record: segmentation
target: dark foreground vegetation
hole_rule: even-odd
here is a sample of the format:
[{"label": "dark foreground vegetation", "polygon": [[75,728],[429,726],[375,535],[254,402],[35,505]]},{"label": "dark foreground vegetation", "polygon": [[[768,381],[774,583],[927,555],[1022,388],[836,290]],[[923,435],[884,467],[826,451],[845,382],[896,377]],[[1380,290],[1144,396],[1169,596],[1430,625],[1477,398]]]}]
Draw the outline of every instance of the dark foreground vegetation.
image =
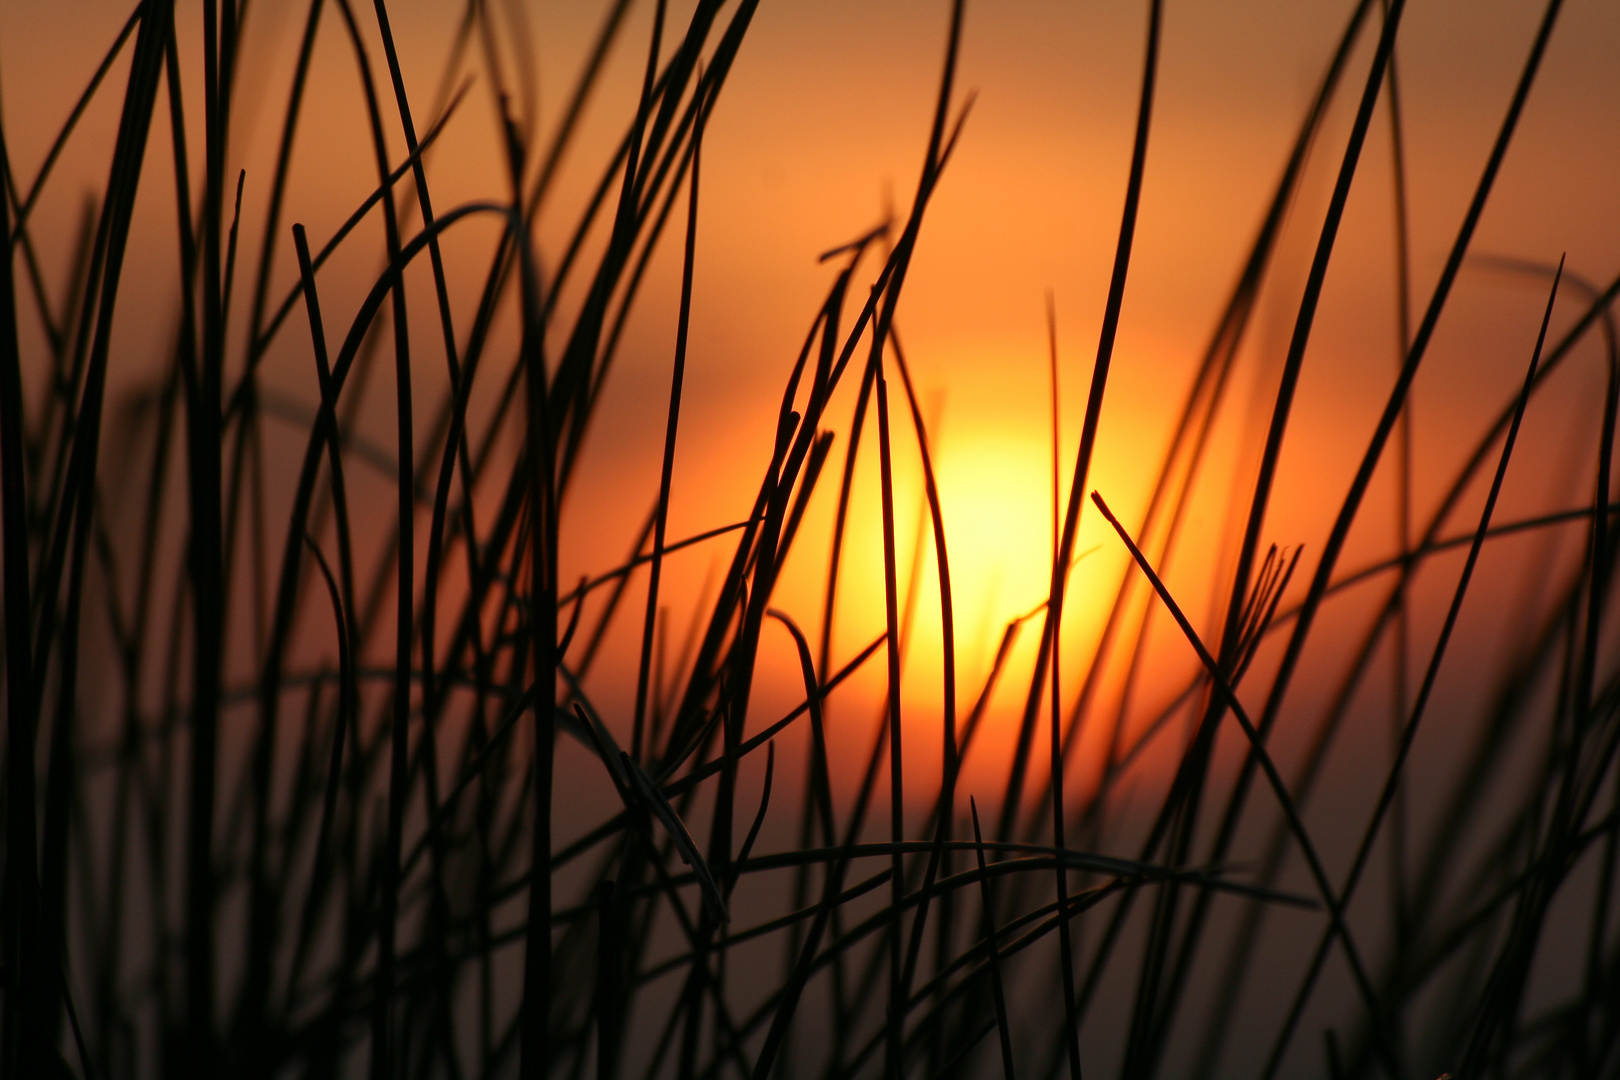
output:
[{"label": "dark foreground vegetation", "polygon": [[[84,100],[123,96],[105,179],[76,236],[30,228],[57,156],[24,173],[0,150],[0,404],[5,600],[4,1076],[883,1077],[1149,1075],[1620,1077],[1620,902],[1615,901],[1620,693],[1613,624],[1612,452],[1620,369],[1610,311],[1620,280],[1589,286],[1538,251],[1546,317],[1523,330],[1522,383],[1430,506],[1401,483],[1399,551],[1378,567],[1346,568],[1339,559],[1379,469],[1411,470],[1408,399],[1559,23],[1556,0],[1522,50],[1523,73],[1436,281],[1408,283],[1404,231],[1397,237],[1403,356],[1322,549],[1271,548],[1265,523],[1290,411],[1345,206],[1369,139],[1399,135],[1399,0],[1353,4],[1174,424],[1144,517],[1121,522],[1088,486],[1151,150],[1162,4],[1148,3],[1136,132],[1096,357],[1061,359],[1089,394],[1077,451],[1054,498],[1054,568],[1073,564],[1080,515],[1104,514],[1133,560],[1120,580],[1095,652],[1053,659],[1072,577],[1053,571],[1046,602],[1007,628],[985,682],[959,681],[946,534],[917,392],[894,326],[931,198],[973,128],[955,70],[963,11],[942,11],[943,70],[914,194],[893,219],[825,255],[826,293],[788,375],[748,516],[693,538],[667,528],[703,193],[703,138],[757,3],[614,1],[555,130],[506,116],[504,196],[457,207],[432,200],[433,141],[466,110],[522,99],[496,63],[497,6],[469,0],[436,98],[410,100],[383,0],[309,0],[290,97],[268,116],[281,141],[274,175],[242,178],[229,166],[242,44],[259,4],[145,0],[110,46]],[[1157,575],[1182,535],[1216,418],[1311,151],[1337,163],[1250,485],[1231,511],[1221,619],[1196,629]],[[626,560],[583,581],[562,579],[558,545],[593,422],[652,250],[684,252],[660,487],[626,495],[650,509]],[[1583,498],[1552,516],[1506,519],[1496,506],[1531,401],[1577,355],[1607,364],[1601,426],[1574,466]],[[304,231],[288,177],[319,164],[304,87],[320,40],[342,42],[364,91],[338,107],[364,110],[375,137],[375,193],[330,235]],[[611,48],[645,51],[640,97],[567,246],[541,252],[533,230]],[[886,632],[851,656],[833,649],[844,535],[857,458],[881,476]],[[1362,792],[1335,805],[1332,850],[1313,831],[1312,800],[1348,708],[1392,650],[1400,659],[1388,738]],[[900,643],[920,589],[939,595],[942,664],[935,787],[908,788]],[[1179,627],[1199,665],[1144,736],[1097,695],[1106,671],[1160,680],[1138,664],[1148,619]],[[1124,775],[1146,739],[1177,741],[1174,766],[1135,793],[1140,828],[1120,829],[1109,786],[1077,790],[1061,768],[1081,726],[1114,724],[1106,777]],[[109,396],[130,360],[113,328],[123,282],[171,275],[173,329],[130,402]],[[1532,595],[1466,605],[1476,566],[1503,536],[1579,533],[1578,556],[1548,560]],[[1003,789],[968,793],[956,782],[994,696],[1026,703]],[[1477,671],[1483,705],[1468,715],[1435,691],[1469,619],[1512,628],[1514,649]],[[774,636],[800,658],[799,707],[779,718],[750,711],[762,641]],[[664,556],[699,543],[724,553],[701,610],[671,617]],[[894,470],[922,467],[933,571],[910,578]],[[307,374],[307,407],[289,441],[287,409],[262,391],[259,362],[291,340]],[[883,669],[887,701],[859,739],[826,723],[851,672]],[[821,610],[779,611],[772,590],[794,544],[825,560]],[[175,204],[176,242],[160,259],[130,242],[151,190]],[[335,305],[329,262],[363,244],[378,245],[359,305]],[[451,275],[441,249],[461,229],[490,237],[481,278]],[[1443,721],[1454,773],[1413,780],[1409,751]],[[381,399],[397,418],[397,441],[381,448],[351,437],[362,400]],[[1303,672],[1304,648],[1328,627],[1351,645],[1342,668]],[[1445,599],[1414,621],[1407,585],[1431,563],[1446,574]],[[1321,707],[1287,706],[1289,688],[1306,677],[1333,690]],[[393,503],[356,497],[357,472],[381,468]],[[1266,752],[1279,724],[1305,732],[1288,762]],[[262,220],[240,215],[244,183],[271,190]],[[625,708],[596,705],[604,678],[635,686]],[[811,502],[834,507],[831,539],[808,536]],[[582,792],[606,790],[616,809],[586,821]],[[1352,588],[1377,601],[1349,616],[1329,601]],[[1038,643],[1028,672],[1007,665],[1017,642]],[[485,57],[470,95],[456,74]]]}]

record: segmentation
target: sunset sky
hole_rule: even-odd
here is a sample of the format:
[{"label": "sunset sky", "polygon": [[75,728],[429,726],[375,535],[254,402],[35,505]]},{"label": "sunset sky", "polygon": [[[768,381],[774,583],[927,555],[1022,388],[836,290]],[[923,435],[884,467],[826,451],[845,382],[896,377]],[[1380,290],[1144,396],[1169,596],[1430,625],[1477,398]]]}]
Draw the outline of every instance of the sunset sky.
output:
[{"label": "sunset sky", "polygon": [[[958,87],[974,108],[926,222],[898,322],[933,436],[952,555],[965,696],[976,689],[1004,623],[1042,598],[1049,566],[1051,462],[1045,300],[1054,297],[1066,490],[1120,217],[1146,30],[1142,5],[1013,0],[969,4]],[[774,403],[833,270],[815,257],[911,204],[944,53],[948,6],[935,0],[763,2],[705,139],[691,347],[671,511],[672,538],[742,518],[768,456]],[[1169,430],[1350,5],[1251,1],[1239,4],[1169,4],[1140,223],[1092,481],[1128,522],[1139,516]],[[1598,0],[1570,0],[1472,250],[1556,264],[1606,285],[1620,247],[1620,112],[1594,105],[1620,99],[1620,10]],[[1384,400],[1396,360],[1390,127],[1382,105],[1354,189],[1308,356],[1266,539],[1305,545],[1307,570]],[[1418,0],[1407,14],[1398,49],[1409,188],[1414,312],[1421,313],[1506,105],[1539,17],[1535,4]],[[1293,213],[1234,384],[1171,580],[1195,618],[1208,624],[1224,583],[1283,351],[1373,39],[1364,35]],[[679,281],[679,210],[629,329],[567,510],[564,578],[601,571],[622,560],[655,494]],[[1420,515],[1521,377],[1545,295],[1544,278],[1479,267],[1465,271],[1415,392],[1415,496]],[[18,183],[25,185],[130,4],[75,0],[72,20],[55,4],[0,7],[0,96]],[[319,40],[286,215],[321,242],[375,183],[352,55],[330,11]],[[166,109],[158,112],[122,307],[115,387],[135,388],[169,346],[177,285]],[[245,168],[243,258],[257,259],[265,196],[303,5],[252,3],[229,173]],[[1591,345],[1532,409],[1503,515],[1557,510],[1586,495],[1589,474],[1564,464],[1597,423],[1600,354]],[[608,152],[633,111],[653,11],[636,3],[539,223],[543,260],[555,260]],[[527,130],[549,138],[606,5],[498,3],[513,30],[502,62],[512,66],[525,34],[534,48],[532,93],[512,105]],[[436,207],[505,195],[494,106],[476,46],[447,82],[472,88],[428,162]],[[836,653],[849,656],[882,628],[875,467],[862,466]],[[420,130],[432,120],[459,4],[401,0],[389,5]],[[81,192],[103,181],[117,96],[94,104],[35,214],[35,234],[71,235]],[[1088,506],[1068,626],[1078,641],[1093,632],[1125,557]],[[833,484],[825,481],[777,604],[816,626]],[[300,314],[264,361],[266,395],[308,411],[317,397]],[[376,271],[378,227],[368,222],[353,250],[322,273],[323,303],[340,324]],[[452,236],[446,251],[466,321],[496,228],[483,222]],[[1387,468],[1341,565],[1353,569],[1393,550]],[[896,399],[902,558],[909,562],[920,495],[907,421]],[[938,695],[931,558],[920,579],[916,692]],[[667,586],[674,607],[693,603],[724,542],[678,557]],[[384,380],[370,393],[354,434],[390,446],[392,395]],[[431,325],[415,325],[421,401],[446,385]],[[297,276],[285,227],[278,239],[273,304]],[[1166,635],[1161,652],[1176,671],[1193,672],[1186,645]],[[65,242],[43,256],[48,281],[65,275]],[[378,472],[355,497],[388,498],[388,476]],[[238,293],[234,319],[239,344],[249,299]],[[422,266],[410,283],[426,300],[431,284]],[[364,31],[376,38],[368,4],[356,6]],[[1571,298],[1553,319],[1567,324],[1580,306]],[[690,4],[674,3],[669,22],[683,26]],[[786,641],[770,663],[794,670]],[[848,419],[853,379],[833,415]],[[193,80],[188,124],[202,114]],[[391,156],[404,154],[390,115]]]}]

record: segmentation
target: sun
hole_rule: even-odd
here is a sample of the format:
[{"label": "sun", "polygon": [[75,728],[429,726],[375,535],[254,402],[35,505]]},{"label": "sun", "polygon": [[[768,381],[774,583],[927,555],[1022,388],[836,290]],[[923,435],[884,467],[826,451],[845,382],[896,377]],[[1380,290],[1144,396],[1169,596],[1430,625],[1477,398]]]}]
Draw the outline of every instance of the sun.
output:
[{"label": "sun", "polygon": [[[1039,633],[1039,612],[1049,592],[1053,544],[1052,455],[1049,430],[1005,416],[988,415],[935,425],[930,435],[930,453],[938,491],[950,585],[958,718],[965,718],[989,673],[999,643],[1009,623],[1037,614],[1024,624],[1020,645],[1006,671],[1008,686],[1025,676]],[[920,464],[897,462],[895,481],[897,570],[904,629],[904,699],[919,723],[937,723],[943,700],[945,632],[937,553]],[[850,622],[881,629],[884,609],[880,526],[875,509],[870,519],[851,522],[866,534],[850,538],[869,553],[853,571],[840,603]]]},{"label": "sun", "polygon": [[993,645],[1004,624],[1038,606],[1048,594],[1053,551],[1052,468],[1050,443],[1039,432],[1009,428],[965,432],[961,438],[940,440],[936,467],[959,644],[974,652]]}]

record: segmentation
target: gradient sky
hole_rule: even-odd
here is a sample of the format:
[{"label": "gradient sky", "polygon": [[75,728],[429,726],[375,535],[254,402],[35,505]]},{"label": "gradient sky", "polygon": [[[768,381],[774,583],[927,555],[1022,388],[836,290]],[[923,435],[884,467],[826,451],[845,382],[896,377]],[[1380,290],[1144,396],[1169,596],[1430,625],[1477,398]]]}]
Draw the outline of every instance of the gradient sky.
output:
[{"label": "gradient sky", "polygon": [[[1049,290],[1057,313],[1065,471],[1076,439],[1119,222],[1145,35],[1144,5],[1001,0],[969,4],[958,87],[975,106],[927,220],[898,321],[936,439],[968,681],[979,678],[1000,625],[1045,592],[1050,478],[1045,312]],[[764,1],[713,119],[706,147],[691,354],[670,526],[676,536],[742,517],[766,457],[776,396],[832,272],[815,257],[908,205],[915,188],[942,59],[949,8],[939,0]],[[1162,444],[1350,4],[1167,3],[1161,72],[1135,253],[1093,480],[1128,521],[1138,514]],[[1570,0],[1473,250],[1557,263],[1605,284],[1619,262],[1620,8],[1600,0]],[[1352,197],[1305,368],[1267,538],[1318,547],[1389,386],[1396,355],[1388,113],[1380,111]],[[1539,19],[1538,6],[1505,0],[1414,0],[1399,45],[1411,211],[1414,304],[1420,311],[1457,227]],[[1171,575],[1201,620],[1217,592],[1210,572],[1230,555],[1229,507],[1244,500],[1299,292],[1370,50],[1363,43],[1294,209],[1190,526],[1205,541]],[[667,242],[628,335],[571,506],[567,573],[597,572],[620,560],[655,491],[679,275],[678,246]],[[1418,507],[1423,507],[1521,376],[1544,297],[1541,279],[1480,269],[1466,271],[1415,394]],[[14,169],[24,184],[131,4],[109,0],[0,5],[0,94]],[[351,57],[332,17],[322,31],[288,210],[320,242],[370,188],[374,177]],[[164,350],[175,312],[172,169],[159,119],[134,244],[141,272],[126,283],[117,385],[136,386]],[[255,0],[230,169],[246,168],[244,256],[253,254],[302,5]],[[543,255],[553,259],[606,151],[633,109],[653,6],[636,4],[541,224]],[[1597,421],[1595,349],[1529,415],[1522,477],[1555,471],[1561,482],[1510,481],[1504,514],[1560,509],[1586,482],[1562,462]],[[497,3],[513,30],[504,63],[527,34],[535,79],[514,108],[549,134],[603,12],[600,3]],[[490,86],[476,58],[449,81],[475,78],[466,102],[429,163],[437,206],[503,193]],[[101,183],[117,117],[111,96],[93,106],[34,219],[39,235],[70,235],[82,192]],[[390,6],[420,127],[431,114],[459,5],[399,0]],[[874,469],[864,472],[841,650],[848,655],[881,627]],[[1110,594],[1124,556],[1088,513],[1071,630],[1084,636],[1096,623],[1083,598]],[[779,601],[812,626],[831,499],[819,500]],[[305,347],[287,334],[264,366],[269,390],[308,407],[316,397]],[[1343,565],[1360,565],[1390,551],[1389,485],[1377,487]],[[365,245],[322,280],[329,311],[351,309],[377,259]],[[478,272],[494,229],[475,225],[449,244],[451,271]],[[360,418],[359,433],[388,446],[392,403],[382,391]],[[681,559],[671,596],[695,600],[709,552]],[[918,480],[909,468],[900,480],[907,551]],[[290,243],[281,236],[274,293],[294,282]],[[421,350],[423,393],[443,388],[434,353]],[[937,634],[937,611],[923,600],[918,634]],[[1164,654],[1190,672],[1184,644],[1166,638]],[[66,272],[61,251],[45,254],[47,276]],[[679,26],[691,3],[673,3],[669,18]]]}]

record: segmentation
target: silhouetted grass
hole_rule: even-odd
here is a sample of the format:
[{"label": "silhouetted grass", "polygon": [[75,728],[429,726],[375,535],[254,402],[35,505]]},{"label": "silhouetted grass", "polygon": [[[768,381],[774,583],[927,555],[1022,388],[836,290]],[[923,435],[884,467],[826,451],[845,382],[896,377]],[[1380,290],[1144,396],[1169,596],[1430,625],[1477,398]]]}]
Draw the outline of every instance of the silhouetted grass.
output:
[{"label": "silhouetted grass", "polygon": [[[1557,1077],[1620,1076],[1620,942],[1613,917],[1620,848],[1620,683],[1606,621],[1616,558],[1612,451],[1620,399],[1611,285],[1598,289],[1541,251],[1480,260],[1471,246],[1558,22],[1550,2],[1422,317],[1412,326],[1411,214],[1397,57],[1404,0],[1353,4],[1169,434],[1134,528],[1090,490],[1153,142],[1163,5],[1150,0],[1131,162],[1075,459],[1061,456],[1056,305],[1048,295],[1052,536],[1008,538],[1011,557],[1050,560],[1046,597],[1007,626],[979,683],[964,675],[944,484],[897,314],[931,205],[972,125],[957,75],[965,4],[941,5],[946,52],[910,207],[821,256],[831,280],[791,364],[747,515],[671,536],[701,225],[725,210],[705,203],[702,144],[758,5],[696,0],[682,18],[654,0],[634,107],[555,251],[535,236],[614,48],[625,47],[631,0],[612,2],[548,139],[537,131],[529,44],[499,5],[465,4],[431,110],[412,100],[385,1],[309,0],[260,221],[242,211],[255,178],[227,168],[241,111],[244,4],[142,0],[122,26],[31,179],[17,176],[0,126],[0,464],[6,647],[3,1075],[312,1077],[900,1077],[1162,1075]],[[1397,374],[1320,553],[1269,539],[1303,362],[1381,102],[1392,133]],[[1526,377],[1428,508],[1418,499],[1409,393],[1469,260],[1552,282]],[[596,558],[576,582],[562,551],[594,440],[644,439],[601,418],[629,317],[672,223],[682,252],[657,490],[613,493],[648,512],[620,564]],[[1248,496],[1212,536],[1189,534],[1240,357],[1312,151],[1347,79],[1363,79],[1316,234]],[[1596,335],[1608,367],[1589,503],[1501,523],[1494,516],[1516,443],[1549,376]],[[297,170],[328,167],[304,130],[319,42],[337,41],[358,80],[376,186],[324,241],[298,223]],[[150,273],[157,255],[129,250],[140,191],[175,199],[174,330],[128,407],[108,397],[116,315],[125,272]],[[77,237],[47,234],[31,218],[83,116],[127,62],[110,170]],[[883,630],[850,657],[837,654],[860,469],[875,466],[881,525]],[[485,93],[502,141],[501,195],[452,207],[432,200],[435,144]],[[1094,645],[1063,634],[1087,492],[1132,558],[1116,584]],[[1585,529],[1581,558],[1545,561],[1535,596],[1464,603],[1488,541]],[[1367,805],[1312,806],[1353,699],[1373,688],[1392,720],[1388,761],[1364,746]],[[1394,553],[1347,572],[1338,566],[1379,469],[1395,472]],[[1215,611],[1200,628],[1165,581],[1177,556],[1228,542]],[[1022,702],[1000,791],[964,789],[997,692]],[[1427,648],[1412,578],[1437,556],[1467,546],[1437,637]],[[292,438],[260,382],[272,348],[306,358],[304,411]],[[940,693],[918,692],[905,664],[923,591],[938,594]],[[671,554],[719,552],[696,608],[671,606]],[[1456,778],[1413,780],[1412,749],[1445,712]],[[787,611],[778,591],[795,548],[815,561],[817,612]],[[1149,659],[1149,633],[1167,613],[1198,662],[1172,672]],[[482,275],[453,270],[444,249],[473,222],[489,223]],[[1512,632],[1505,658],[1457,657],[1468,620]],[[1475,665],[1485,705],[1443,700],[1442,663]],[[1079,789],[1070,765],[1088,726],[1104,748],[1096,787]],[[358,410],[392,401],[393,446],[364,444]],[[371,230],[370,277],[338,287],[331,260],[359,252]],[[1493,455],[1496,467],[1476,523],[1452,525]],[[905,740],[938,730],[939,777],[919,791],[928,755]],[[1284,703],[1303,680],[1327,692],[1311,717]],[[1376,598],[1360,616],[1325,606],[1354,588]],[[800,704],[764,723],[773,678]],[[1554,333],[1562,284],[1586,306]],[[384,473],[393,510],[384,510],[357,469]],[[1282,754],[1274,735],[1287,713],[1305,747]],[[1347,664],[1306,650],[1326,636],[1346,641]],[[177,17],[199,21],[201,56],[184,51]],[[880,705],[848,690],[861,674],[883,686]],[[906,506],[897,478],[916,468],[920,506]],[[1320,825],[1327,812],[1356,838],[1348,849]],[[1162,775],[1138,768],[1149,752],[1174,756]],[[1039,622],[1027,671],[1013,654]],[[148,144],[165,105],[169,146]],[[760,658],[791,646],[785,674]],[[1267,1033],[1234,1055],[1235,1031]]]}]

